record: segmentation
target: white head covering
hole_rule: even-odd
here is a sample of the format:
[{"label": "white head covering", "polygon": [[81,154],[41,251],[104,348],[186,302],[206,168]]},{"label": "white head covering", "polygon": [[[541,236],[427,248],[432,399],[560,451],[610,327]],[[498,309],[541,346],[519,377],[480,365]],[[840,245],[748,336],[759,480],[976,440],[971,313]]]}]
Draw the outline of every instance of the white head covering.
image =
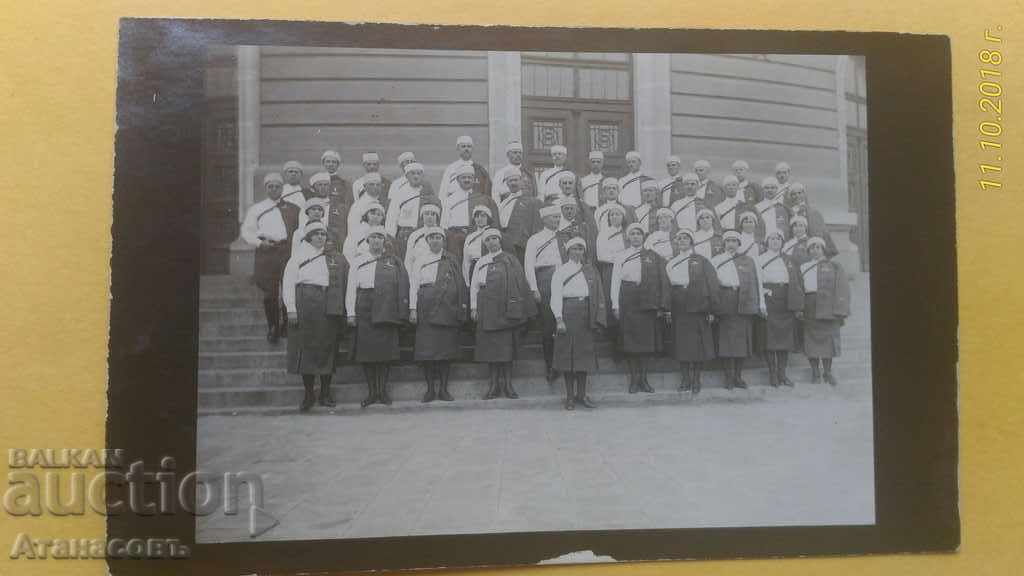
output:
[{"label": "white head covering", "polygon": [[595,151],[591,151],[588,156],[589,160],[604,160],[604,155],[602,151],[597,150]]},{"label": "white head covering", "polygon": [[492,211],[486,205],[480,204],[473,208],[472,213],[474,217],[478,213],[483,213],[489,216],[489,217],[493,217]]},{"label": "white head covering", "polygon": [[676,163],[681,164],[681,158],[677,155],[669,155],[666,159],[666,164]]},{"label": "white head covering", "polygon": [[633,150],[627,152],[625,156],[626,160],[634,159],[641,160],[641,156],[640,155],[637,151]]},{"label": "white head covering", "polygon": [[322,222],[317,220],[315,220],[307,223],[304,229],[304,233],[303,237],[308,238],[313,232],[320,231],[325,231],[326,233],[326,228]]},{"label": "white head covering", "polygon": [[618,179],[611,177],[607,177],[603,179],[601,184],[602,188],[608,187],[612,187],[619,188],[619,183]]},{"label": "white head covering", "polygon": [[378,210],[384,212],[383,205],[378,202],[374,201],[366,204],[362,211],[362,214],[360,214],[360,220],[364,219],[369,212],[373,210]]},{"label": "white head covering", "polygon": [[662,216],[667,216],[673,219],[675,215],[671,209],[665,207],[657,209],[655,213],[655,219],[659,218]]},{"label": "white head covering", "polygon": [[697,184],[700,180],[698,175],[692,172],[689,172],[682,175],[681,180],[685,182],[686,181],[691,181]]},{"label": "white head covering", "polygon": [[696,212],[695,218],[699,221],[700,218],[706,214],[714,219],[715,214],[711,210],[707,208],[702,208]]},{"label": "white head covering", "polygon": [[805,217],[800,215],[796,215],[791,218],[790,221],[791,226],[797,223],[802,223],[805,227],[809,224]]},{"label": "white head covering", "polygon": [[302,172],[302,165],[298,162],[293,160],[286,162],[283,166],[282,171],[287,171],[290,169],[297,169]]},{"label": "white head covering", "polygon": [[364,163],[371,162],[380,162],[380,156],[375,152],[369,152],[362,155],[362,160]]},{"label": "white head covering", "polygon": [[660,187],[657,181],[651,180],[647,180],[642,183],[641,188],[643,190],[653,190],[660,191]]},{"label": "white head covering", "polygon": [[625,216],[625,211],[624,207],[616,202],[610,202],[604,205],[605,214],[612,212],[617,212]]},{"label": "white head covering", "polygon": [[824,249],[826,246],[826,242],[820,237],[815,236],[810,238],[807,242],[808,250],[812,246],[817,245]]},{"label": "white head covering", "polygon": [[413,161],[405,165],[404,172],[406,175],[410,172],[415,171],[423,172],[424,168],[423,164]]},{"label": "white head covering", "polygon": [[564,172],[560,174],[558,181],[561,182],[566,181],[575,182],[576,178],[574,174],[570,172]]},{"label": "white head covering", "polygon": [[775,167],[775,172],[782,171],[787,171],[791,170],[790,166],[785,162],[779,162]]},{"label": "white head covering", "polygon": [[677,238],[681,235],[688,235],[692,242],[694,238],[694,231],[689,228],[685,227],[680,229],[675,233],[675,238]]},{"label": "white head covering", "polygon": [[738,241],[741,241],[741,234],[734,230],[727,230],[722,234],[723,241],[731,239]]},{"label": "white head covering", "polygon": [[363,180],[364,184],[367,183],[376,183],[378,184],[382,182],[381,175],[376,172],[371,172],[364,175]]},{"label": "white head covering", "polygon": [[435,204],[430,203],[426,203],[421,205],[420,210],[421,215],[427,212],[431,212],[439,216],[441,212],[440,208]]},{"label": "white head covering", "polygon": [[734,183],[738,184],[739,182],[738,178],[734,175],[730,174],[726,176],[725,176],[722,181],[723,185],[729,184],[730,183]]},{"label": "white head covering", "polygon": [[330,175],[326,172],[318,172],[313,174],[309,179],[310,186],[314,186],[316,183],[321,182],[330,183]]},{"label": "white head covering", "polygon": [[466,135],[462,135],[457,138],[457,145],[464,144],[474,145],[473,144],[473,140],[470,136]]},{"label": "white head covering", "polygon": [[582,246],[585,250],[587,247],[586,241],[583,238],[579,237],[573,237],[567,241],[565,246],[566,250],[574,246]]},{"label": "white head covering", "polygon": [[495,237],[501,238],[502,235],[499,229],[491,227],[485,230],[482,235],[481,241],[486,241],[488,238]]},{"label": "white head covering", "polygon": [[641,224],[633,222],[629,225],[626,230],[627,236],[631,231],[635,229],[641,231],[646,237],[647,232]]},{"label": "white head covering", "polygon": [[785,241],[784,235],[782,231],[778,229],[767,232],[765,239],[766,243],[769,237],[775,236],[779,236],[780,240]]},{"label": "white head covering", "polygon": [[767,177],[762,180],[761,185],[762,187],[766,186],[770,184],[775,186],[779,186],[779,184],[778,180],[774,177]]},{"label": "white head covering", "polygon": [[738,225],[742,225],[745,221],[750,220],[756,225],[757,223],[757,216],[753,212],[747,211],[740,215],[737,221]]},{"label": "white head covering", "polygon": [[694,169],[701,168],[709,168],[711,167],[710,163],[706,160],[700,159],[702,160],[699,160],[695,161],[693,165]]},{"label": "white head covering", "polygon": [[414,153],[407,151],[398,155],[397,161],[400,165],[404,162],[408,161],[409,162],[414,162],[416,159]]},{"label": "white head covering", "polygon": [[737,160],[732,163],[732,168],[736,169],[741,168],[745,169],[749,169],[749,165],[746,161],[742,160]]},{"label": "white head covering", "polygon": [[522,143],[516,140],[511,140],[506,145],[506,152],[514,151],[518,151],[523,152],[523,147]]},{"label": "white head covering", "polygon": [[455,172],[456,177],[464,175],[468,175],[475,176],[476,174],[474,166],[469,164],[465,164],[458,168]]},{"label": "white head covering", "polygon": [[321,163],[323,163],[326,159],[330,158],[334,159],[340,163],[341,161],[341,157],[339,153],[333,150],[326,150],[321,157]]},{"label": "white head covering", "polygon": [[554,145],[550,147],[550,152],[553,154],[557,152],[564,154],[567,154],[567,148],[563,145]]},{"label": "white head covering", "polygon": [[264,180],[263,178],[264,185],[274,182],[281,184],[283,184],[283,179],[280,173],[273,172],[265,175]]},{"label": "white head covering", "polygon": [[313,197],[306,201],[304,209],[305,212],[308,212],[310,208],[318,207],[326,211],[327,206],[329,205],[329,201],[326,199],[317,197]]},{"label": "white head covering", "polygon": [[547,205],[540,208],[539,213],[542,218],[550,216],[560,216],[561,212],[560,207],[555,205]]}]

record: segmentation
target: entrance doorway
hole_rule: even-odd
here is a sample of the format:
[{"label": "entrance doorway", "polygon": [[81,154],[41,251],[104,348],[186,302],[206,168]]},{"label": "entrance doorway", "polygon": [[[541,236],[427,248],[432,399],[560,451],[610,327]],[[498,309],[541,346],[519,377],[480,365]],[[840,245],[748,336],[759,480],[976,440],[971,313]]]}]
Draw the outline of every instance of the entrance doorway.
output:
[{"label": "entrance doorway", "polygon": [[870,254],[869,239],[869,206],[868,183],[868,157],[867,132],[857,128],[847,127],[848,179],[849,202],[850,210],[857,212],[857,226],[851,232],[851,241],[858,246],[861,268],[865,272],[869,271]]},{"label": "entrance doorway", "polygon": [[589,152],[600,149],[605,155],[605,175],[618,177],[626,172],[625,154],[634,147],[632,101],[631,56],[623,53],[591,53],[523,52],[522,57],[523,115],[523,137],[526,163],[535,175],[551,166],[550,146],[561,144],[568,149],[567,167],[577,174],[589,173]]}]

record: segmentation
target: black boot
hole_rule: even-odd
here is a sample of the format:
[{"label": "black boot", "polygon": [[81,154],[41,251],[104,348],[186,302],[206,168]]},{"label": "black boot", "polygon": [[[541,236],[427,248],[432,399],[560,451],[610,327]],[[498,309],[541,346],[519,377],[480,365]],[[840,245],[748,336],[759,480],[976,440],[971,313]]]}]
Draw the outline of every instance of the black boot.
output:
[{"label": "black boot", "polygon": [[819,359],[815,358],[809,358],[810,363],[812,371],[812,384],[821,384],[821,373],[819,365]]},{"label": "black boot", "polygon": [[576,400],[585,407],[591,409],[595,408],[596,406],[589,398],[586,391],[587,387],[588,376],[586,372],[576,372]]},{"label": "black boot", "polygon": [[654,393],[655,391],[649,384],[647,378],[648,367],[647,366],[647,358],[643,358],[639,360],[639,366],[640,382],[639,384],[640,390],[646,393]]},{"label": "black boot", "polygon": [[320,375],[320,388],[319,405],[332,408],[336,406],[336,402],[332,395],[331,388],[332,375],[328,374]]},{"label": "black boot", "polygon": [[511,399],[516,399],[520,398],[512,384],[510,372],[511,372],[511,363],[505,363],[501,369],[501,375],[503,383],[503,389],[505,397]]},{"label": "black boot", "polygon": [[437,364],[437,374],[439,382],[439,391],[437,397],[443,401],[453,401],[454,399],[450,394],[448,390],[448,386],[450,371],[450,361],[442,361]]},{"label": "black boot", "polygon": [[765,351],[765,358],[769,371],[769,385],[776,389],[779,385],[779,380],[777,374],[777,359],[775,351]]},{"label": "black boot", "polygon": [[279,338],[287,338],[288,334],[288,319],[287,310],[284,305],[279,303],[277,306],[278,312],[278,316],[277,321],[278,329],[277,331]]},{"label": "black boot", "polygon": [[434,364],[431,362],[425,362],[423,366],[423,371],[427,385],[427,389],[425,394],[421,401],[424,403],[428,403],[434,401],[436,397],[435,389],[434,368]]},{"label": "black boot", "polygon": [[299,407],[299,411],[304,413],[309,411],[316,402],[315,388],[315,375],[302,375],[304,390],[304,397]]},{"label": "black boot", "polygon": [[823,358],[822,360],[824,375],[824,379],[827,383],[833,387],[838,386],[838,381],[834,377],[831,370],[832,366],[832,358]]},{"label": "black boot", "polygon": [[378,393],[380,402],[386,405],[391,405],[392,401],[389,395],[389,381],[390,365],[385,363],[381,363],[378,369]]},{"label": "black boot", "polygon": [[637,365],[637,360],[633,357],[628,357],[626,359],[629,375],[629,382],[628,393],[635,394],[639,389],[638,383],[639,379]]},{"label": "black boot", "polygon": [[788,361],[788,352],[784,351],[780,351],[777,358],[778,360],[778,377],[782,385],[789,387],[794,387],[794,383],[787,376],[786,372]]},{"label": "black boot", "polygon": [[483,398],[488,400],[498,398],[499,394],[498,377],[499,368],[497,363],[489,363],[489,376],[490,380],[489,385],[490,385],[489,389]]},{"label": "black boot", "polygon": [[684,392],[691,391],[693,386],[692,379],[692,370],[689,362],[680,362],[680,380],[679,391]]},{"label": "black boot", "polygon": [[275,343],[277,342],[279,337],[278,332],[278,314],[276,302],[274,298],[264,297],[263,302],[265,316],[268,328],[267,337],[268,342]]},{"label": "black boot", "polygon": [[743,380],[742,375],[742,371],[744,362],[744,358],[735,358],[734,361],[734,385],[738,388],[743,389],[747,389],[748,387],[747,383]]},{"label": "black boot", "polygon": [[546,377],[549,384],[554,383],[558,376],[558,371],[553,368],[553,338],[545,335],[546,336],[542,336],[542,349],[544,357],[546,369]]},{"label": "black boot", "polygon": [[574,373],[565,370],[562,374],[565,383],[566,393],[565,409],[571,411],[575,409],[576,392],[575,391],[575,377]]},{"label": "black boot", "polygon": [[361,407],[365,408],[370,405],[374,404],[378,401],[377,382],[376,367],[372,364],[364,362],[363,367],[368,389],[368,395],[361,403]]},{"label": "black boot", "polygon": [[702,364],[701,362],[695,362],[691,364],[692,375],[691,379],[692,385],[691,391],[693,395],[699,394],[701,390],[702,384],[701,378]]},{"label": "black boot", "polygon": [[734,387],[733,358],[722,358],[724,381],[724,386],[726,390],[732,390]]}]

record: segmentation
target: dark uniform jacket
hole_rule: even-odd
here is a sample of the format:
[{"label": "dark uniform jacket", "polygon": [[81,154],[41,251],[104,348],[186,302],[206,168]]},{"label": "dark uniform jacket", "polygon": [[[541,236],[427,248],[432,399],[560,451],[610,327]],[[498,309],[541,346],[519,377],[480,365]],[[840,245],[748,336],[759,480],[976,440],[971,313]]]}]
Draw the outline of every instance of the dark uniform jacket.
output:
[{"label": "dark uniform jacket", "polygon": [[789,208],[792,216],[800,215],[806,218],[808,223],[807,228],[807,235],[812,237],[816,236],[821,238],[826,242],[825,253],[826,257],[832,258],[839,253],[836,247],[822,215],[819,211],[805,204]]},{"label": "dark uniform jacket", "polygon": [[[720,287],[717,274],[714,267],[708,259],[693,252],[685,261],[678,261],[675,265],[688,266],[689,284],[685,294],[682,312],[693,313],[712,312],[718,308],[719,292]],[[672,311],[671,300],[672,294],[667,275],[666,276],[666,285],[663,289],[663,308]]]},{"label": "dark uniform jacket", "polygon": [[[725,314],[757,315],[760,310],[760,297],[758,293],[757,270],[757,264],[751,256],[741,255],[735,255],[731,260],[735,265],[740,283],[738,293],[738,311],[719,309],[716,313]],[[717,265],[720,267],[730,260],[725,260]]]},{"label": "dark uniform jacket", "polygon": [[800,273],[800,280],[797,284],[802,295],[804,288],[803,280],[806,274],[817,274],[818,286],[815,303],[815,319],[822,320],[846,318],[850,313],[850,294],[848,278],[844,270],[840,264],[827,259],[821,261],[806,271]]},{"label": "dark uniform jacket", "polygon": [[447,250],[443,250],[441,254],[434,286],[436,296],[430,309],[418,309],[419,321],[440,326],[460,326],[467,318],[467,311],[469,303],[468,289],[463,280],[460,263]]},{"label": "dark uniform jacket", "polygon": [[325,254],[329,277],[329,284],[326,293],[326,303],[327,315],[346,317],[345,298],[349,268],[349,264],[346,258],[340,254],[340,248],[338,252]]},{"label": "dark uniform jacket", "polygon": [[583,260],[582,269],[582,273],[586,280],[590,297],[588,297],[588,304],[590,320],[590,327],[595,330],[607,326],[607,307],[606,298],[603,297],[604,293],[604,288],[600,273],[592,263]]},{"label": "dark uniform jacket", "polygon": [[[502,245],[504,250],[511,251],[515,248],[523,250],[529,238],[543,227],[538,210],[544,205],[538,198],[529,197],[524,194],[515,200],[515,206],[512,210],[506,227],[502,228]],[[500,223],[500,215],[495,212],[495,221]]]},{"label": "dark uniform jacket", "polygon": [[377,261],[374,280],[374,294],[372,314],[371,320],[373,324],[403,324],[408,320],[409,304],[409,283],[407,273],[400,259],[391,253],[384,253]]},{"label": "dark uniform jacket", "polygon": [[537,314],[537,307],[530,290],[522,267],[514,256],[505,251],[495,256],[487,271],[486,284],[478,295],[478,316],[483,323],[480,327],[486,331],[503,330],[520,326]]},{"label": "dark uniform jacket", "polygon": [[637,257],[641,259],[641,281],[640,286],[642,290],[634,301],[632,306],[636,310],[660,310],[665,309],[665,294],[669,285],[665,269],[666,261],[654,251],[649,249],[642,249]]}]

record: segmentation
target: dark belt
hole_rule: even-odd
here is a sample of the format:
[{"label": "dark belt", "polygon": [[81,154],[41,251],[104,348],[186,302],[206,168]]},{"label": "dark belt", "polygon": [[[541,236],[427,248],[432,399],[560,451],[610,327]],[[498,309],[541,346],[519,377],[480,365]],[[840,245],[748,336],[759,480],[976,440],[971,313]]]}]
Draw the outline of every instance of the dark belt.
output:
[{"label": "dark belt", "polygon": [[679,289],[687,289],[688,287],[688,283],[687,285],[675,284],[671,284],[671,287],[674,289],[678,288]]},{"label": "dark belt", "polygon": [[721,286],[719,287],[723,290],[729,290],[738,291],[739,289],[739,287],[738,286],[734,287],[728,286]]},{"label": "dark belt", "polygon": [[421,283],[419,286],[420,289],[431,287],[435,286],[434,285],[434,283]]},{"label": "dark belt", "polygon": [[358,288],[357,290],[358,292],[369,293],[371,294],[375,292],[375,288]]},{"label": "dark belt", "polygon": [[585,302],[589,300],[589,296],[585,296],[583,297],[563,297],[563,301],[566,302]]},{"label": "dark belt", "polygon": [[774,289],[775,288],[779,288],[788,287],[788,283],[764,283],[765,287]]},{"label": "dark belt", "polygon": [[621,280],[621,286],[637,287],[641,285],[641,284],[642,283],[633,281],[625,280]]},{"label": "dark belt", "polygon": [[807,291],[806,290],[805,295],[815,295],[816,293],[816,291]]},{"label": "dark belt", "polygon": [[399,225],[398,227],[397,225],[397,230],[401,232],[402,231],[410,231],[410,232],[415,230],[415,227],[409,226],[403,226]]},{"label": "dark belt", "polygon": [[297,285],[301,287],[305,287],[314,288],[323,291],[327,290],[328,286],[319,285],[317,284],[305,283],[301,283]]},{"label": "dark belt", "polygon": [[548,265],[544,266],[536,266],[535,268],[535,272],[551,270],[553,270],[557,267],[553,265]]}]

